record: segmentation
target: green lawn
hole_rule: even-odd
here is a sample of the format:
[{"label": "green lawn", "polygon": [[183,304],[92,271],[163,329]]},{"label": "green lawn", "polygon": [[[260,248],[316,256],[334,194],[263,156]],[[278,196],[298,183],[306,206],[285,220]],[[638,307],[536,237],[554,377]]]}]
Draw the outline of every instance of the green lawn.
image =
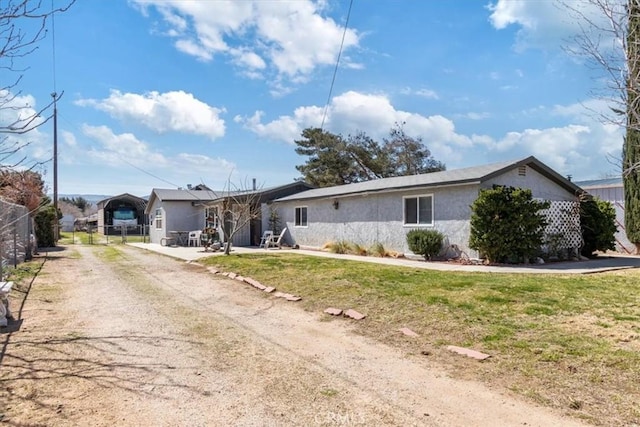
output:
[{"label": "green lawn", "polygon": [[[557,407],[597,424],[640,423],[640,271],[584,275],[529,275],[443,272],[289,254],[270,253],[207,258],[203,262],[256,279],[279,290],[303,296],[301,303],[306,310],[320,313],[327,307],[352,308],[368,315],[365,320],[356,324],[357,331],[386,343],[404,348],[409,354],[424,354],[450,367],[454,375],[481,380],[506,388],[546,405]],[[491,358],[482,363],[455,355],[445,350],[446,345],[465,346],[491,354]],[[401,327],[408,327],[421,335],[416,339],[409,339],[396,331]]]}]

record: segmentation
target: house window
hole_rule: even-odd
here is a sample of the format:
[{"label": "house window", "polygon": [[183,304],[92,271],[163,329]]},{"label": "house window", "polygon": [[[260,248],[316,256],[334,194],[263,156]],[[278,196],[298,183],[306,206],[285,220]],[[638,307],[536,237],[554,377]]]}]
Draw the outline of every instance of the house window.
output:
[{"label": "house window", "polygon": [[163,221],[162,209],[159,208],[155,210],[155,228],[158,229],[162,229],[162,219]]},{"label": "house window", "polygon": [[523,165],[518,167],[518,175],[521,176],[526,176],[526,165]]},{"label": "house window", "polygon": [[433,225],[433,196],[428,196],[404,197],[404,225]]},{"label": "house window", "polygon": [[306,227],[307,225],[307,207],[296,207],[295,210],[295,226],[298,227]]}]

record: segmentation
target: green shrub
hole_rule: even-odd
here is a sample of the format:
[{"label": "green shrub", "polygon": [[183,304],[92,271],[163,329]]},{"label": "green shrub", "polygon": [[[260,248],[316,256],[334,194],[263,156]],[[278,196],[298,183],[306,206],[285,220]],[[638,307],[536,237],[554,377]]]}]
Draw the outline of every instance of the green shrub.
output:
[{"label": "green shrub", "polygon": [[425,260],[430,260],[440,252],[444,238],[442,234],[436,230],[431,230],[415,229],[408,232],[406,238],[410,250],[416,254],[424,256]]},{"label": "green shrub", "polygon": [[482,189],[479,196],[472,205],[471,228],[469,247],[476,250],[490,262],[526,262],[538,253],[543,243],[546,219],[540,211],[549,207],[549,203],[533,200],[531,190],[504,186],[495,186],[491,189]]},{"label": "green shrub", "polygon": [[617,230],[616,221],[616,213],[614,207],[610,202],[602,200],[596,197],[585,197],[580,203],[580,218],[583,243],[581,250],[581,254],[590,258],[595,251],[603,251],[615,249],[615,234]]},{"label": "green shrub", "polygon": [[42,248],[47,247],[54,247],[56,243],[54,235],[54,224],[60,218],[56,215],[56,211],[53,205],[45,205],[40,208],[34,218],[35,226],[35,231],[38,247]]}]

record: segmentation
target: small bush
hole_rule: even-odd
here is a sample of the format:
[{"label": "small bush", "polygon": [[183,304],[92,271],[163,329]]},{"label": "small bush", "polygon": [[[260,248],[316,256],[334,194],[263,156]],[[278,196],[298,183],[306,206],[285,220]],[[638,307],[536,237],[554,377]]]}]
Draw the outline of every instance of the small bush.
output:
[{"label": "small bush", "polygon": [[544,228],[547,222],[542,210],[550,207],[549,203],[533,199],[531,190],[497,185],[490,189],[482,189],[471,207],[472,211],[469,247],[480,252],[481,256],[485,256],[489,262],[508,262],[513,263],[526,262],[538,253],[543,243],[544,235]]},{"label": "small bush", "polygon": [[424,256],[425,260],[430,260],[440,252],[444,238],[443,234],[435,230],[427,230],[415,229],[417,230],[412,230],[407,233],[407,242],[410,250],[416,254]]}]

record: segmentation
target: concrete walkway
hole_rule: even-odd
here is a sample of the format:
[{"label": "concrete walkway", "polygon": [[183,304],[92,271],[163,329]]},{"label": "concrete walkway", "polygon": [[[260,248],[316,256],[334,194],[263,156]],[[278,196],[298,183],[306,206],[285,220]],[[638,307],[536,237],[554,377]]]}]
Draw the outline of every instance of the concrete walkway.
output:
[{"label": "concrete walkway", "polygon": [[[445,271],[503,273],[558,274],[586,274],[625,269],[640,268],[640,256],[604,255],[592,260],[584,261],[561,262],[541,265],[488,266],[482,265],[464,265],[455,263],[437,262],[427,262],[419,260],[404,258],[385,258],[336,254],[320,251],[309,250],[279,249],[262,249],[254,247],[234,247],[231,254],[254,253],[266,254],[275,253],[295,253],[299,254],[382,264],[386,265],[399,266]],[[188,261],[196,260],[204,257],[224,255],[222,251],[214,252],[205,252],[202,247],[173,247],[150,243],[129,243],[129,245]]]}]

